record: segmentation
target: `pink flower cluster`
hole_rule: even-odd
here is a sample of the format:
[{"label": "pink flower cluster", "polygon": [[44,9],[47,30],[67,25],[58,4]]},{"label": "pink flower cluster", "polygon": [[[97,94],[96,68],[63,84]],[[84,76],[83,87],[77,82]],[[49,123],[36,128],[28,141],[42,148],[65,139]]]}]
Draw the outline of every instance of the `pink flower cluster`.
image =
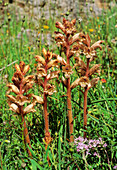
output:
[{"label": "pink flower cluster", "polygon": [[117,170],[117,166],[116,164],[113,168],[113,169]]},{"label": "pink flower cluster", "polygon": [[91,155],[91,153],[89,152],[93,151],[93,155],[95,156],[99,156],[99,155],[96,151],[95,153],[96,148],[100,147],[104,147],[104,149],[107,145],[108,144],[104,143],[104,140],[103,142],[101,137],[100,136],[98,140],[94,139],[93,141],[93,139],[89,139],[89,141],[86,137],[84,140],[84,138],[80,136],[74,140],[75,146],[76,144],[77,152],[79,152],[86,151],[86,155]]}]

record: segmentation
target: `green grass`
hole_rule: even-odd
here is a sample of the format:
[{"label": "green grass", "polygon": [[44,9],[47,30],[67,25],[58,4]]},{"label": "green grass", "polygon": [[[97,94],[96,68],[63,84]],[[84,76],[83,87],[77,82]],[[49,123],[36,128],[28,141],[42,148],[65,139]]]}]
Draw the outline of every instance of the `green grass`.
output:
[{"label": "green grass", "polygon": [[[37,105],[35,108],[37,113],[30,113],[26,118],[32,145],[32,151],[33,159],[29,159],[24,146],[20,119],[10,111],[7,103],[6,92],[7,89],[6,84],[11,81],[14,71],[15,71],[13,62],[19,63],[22,59],[25,63],[30,65],[30,69],[29,74],[34,74],[36,69],[34,56],[41,53],[42,47],[48,48],[55,53],[59,54],[59,50],[55,44],[54,39],[50,46],[48,47],[47,36],[48,32],[52,37],[56,29],[53,22],[56,22],[55,18],[51,18],[44,23],[40,20],[40,24],[38,28],[29,24],[26,17],[23,23],[21,19],[17,23],[14,13],[10,14],[12,19],[8,22],[8,14],[6,12],[4,21],[0,28],[0,100],[0,161],[1,159],[0,167],[2,170],[29,169],[35,170],[40,169],[54,169],[58,170],[70,168],[70,170],[75,169],[85,169],[82,154],[77,152],[76,147],[68,142],[69,134],[67,115],[66,97],[64,96],[66,92],[62,85],[55,82],[57,93],[48,98],[48,107],[50,119],[50,128],[53,140],[52,141],[49,148],[45,151],[45,146],[43,138],[44,136],[44,126],[43,111],[41,105]],[[102,69],[99,82],[96,88],[90,90],[88,94],[88,116],[87,137],[90,139],[97,139],[100,137],[108,144],[101,154],[100,152],[101,158],[89,157],[87,158],[88,164],[88,169],[113,169],[117,161],[116,147],[117,143],[116,141],[117,131],[116,129],[117,125],[116,121],[117,119],[116,113],[117,97],[116,92],[117,86],[116,77],[117,73],[116,68],[117,64],[116,60],[117,48],[117,28],[114,27],[117,23],[117,19],[116,6],[105,12],[103,12],[103,17],[89,17],[88,20],[83,20],[80,25],[77,21],[78,32],[80,31],[91,34],[92,43],[99,40],[104,40],[104,43],[102,51],[98,53],[98,57],[96,62],[101,64]],[[76,138],[83,135],[83,97],[76,87],[72,92],[72,105],[74,121],[74,135]],[[38,91],[36,85],[33,91],[35,95],[41,95]],[[49,155],[51,165],[49,168],[47,161],[47,155]],[[28,36],[26,31],[22,32],[22,28],[25,30],[30,29],[31,31]],[[78,76],[75,72],[72,76],[72,80]],[[44,29],[43,25],[48,25],[49,29]],[[106,79],[106,83],[101,82],[102,78]],[[45,36],[42,44],[42,32]],[[40,38],[38,37],[38,33],[40,33]],[[34,38],[34,34],[37,36]]]}]

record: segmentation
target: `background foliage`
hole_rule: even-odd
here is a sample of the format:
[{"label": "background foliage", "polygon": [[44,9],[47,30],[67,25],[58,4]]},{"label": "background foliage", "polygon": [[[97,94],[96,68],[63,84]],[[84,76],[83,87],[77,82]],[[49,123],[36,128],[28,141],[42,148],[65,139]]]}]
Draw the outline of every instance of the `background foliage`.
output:
[{"label": "background foliage", "polygon": [[[49,120],[52,137],[53,139],[49,148],[45,151],[43,136],[44,138],[44,128],[43,109],[41,105],[37,104],[35,108],[37,113],[31,113],[26,116],[27,126],[28,124],[29,134],[31,139],[33,159],[29,158],[25,150],[25,146],[23,142],[23,138],[21,126],[21,122],[15,114],[9,110],[6,97],[7,83],[10,82],[14,72],[14,62],[19,63],[22,59],[25,63],[30,65],[30,69],[29,74],[34,74],[36,69],[36,63],[34,57],[35,55],[40,54],[43,47],[48,48],[54,52],[59,54],[60,52],[54,41],[53,35],[55,30],[57,30],[54,25],[55,20],[52,18],[43,22],[43,18],[39,20],[39,27],[34,27],[34,25],[29,23],[27,18],[25,16],[22,20],[19,15],[19,20],[17,21],[15,14],[5,9],[3,23],[0,27],[0,95],[0,159],[1,161],[0,168],[4,170],[9,169],[34,169],[32,170],[41,169],[68,169],[85,169],[84,160],[81,153],[77,152],[75,144],[69,144],[68,127],[66,100],[66,90],[63,85],[59,82],[60,80],[54,82],[56,86],[57,93],[48,98],[48,108],[50,116]],[[95,41],[104,40],[103,50],[98,52],[98,57],[96,62],[101,64],[101,70],[100,80],[96,88],[90,90],[88,94],[88,116],[87,139],[97,139],[100,137],[107,143],[107,147],[102,149],[103,151],[98,150],[100,158],[88,155],[87,160],[88,164],[87,169],[112,169],[116,166],[117,158],[116,147],[117,144],[116,139],[117,133],[116,126],[117,128],[116,103],[117,99],[116,92],[117,87],[116,78],[117,73],[116,69],[117,65],[116,59],[117,49],[117,28],[114,27],[117,23],[117,18],[116,7],[103,11],[103,16],[94,17],[90,16],[85,20],[85,16],[81,22],[78,19],[76,26],[79,33],[81,31],[90,34],[92,41],[92,45]],[[72,90],[72,106],[74,122],[74,134],[75,138],[83,135],[83,97],[78,87]],[[41,95],[41,93],[36,85],[35,85],[32,91],[36,95]],[[46,158],[49,153],[51,165],[50,168]],[[50,44],[48,47],[48,33],[52,39]],[[77,73],[75,71],[72,77],[72,81],[77,77]],[[64,17],[69,17],[65,15]]]}]

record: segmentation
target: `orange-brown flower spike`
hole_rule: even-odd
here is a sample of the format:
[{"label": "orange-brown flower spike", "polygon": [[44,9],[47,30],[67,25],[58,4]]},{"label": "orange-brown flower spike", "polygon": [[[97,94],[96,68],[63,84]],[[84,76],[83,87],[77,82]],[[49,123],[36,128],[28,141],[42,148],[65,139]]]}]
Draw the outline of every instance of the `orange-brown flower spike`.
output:
[{"label": "orange-brown flower spike", "polygon": [[74,35],[74,33],[76,33],[75,25],[76,21],[76,19],[72,20],[71,22],[67,20],[64,18],[63,19],[63,23],[57,22],[56,22],[55,26],[63,31],[63,33],[67,36]]},{"label": "orange-brown flower spike", "polygon": [[[79,44],[79,42],[78,41],[79,48],[86,57],[86,63],[87,61],[86,65],[83,60],[79,57],[79,54],[77,54],[75,58],[76,62],[77,63],[73,66],[79,71],[77,72],[81,74],[80,75],[81,77],[77,79],[72,83],[71,88],[72,89],[79,85],[83,88],[84,88],[84,92],[82,91],[84,95],[84,125],[83,125],[85,130],[87,130],[87,100],[88,90],[92,87],[93,87],[98,83],[99,77],[95,78],[94,77],[91,81],[92,75],[96,75],[98,73],[100,76],[100,64],[97,64],[90,68],[89,67],[90,62],[94,60],[97,55],[96,50],[98,47],[101,51],[102,48],[101,45],[103,42],[102,40],[98,41],[91,46],[91,40],[88,34],[87,35],[83,34],[80,34],[81,39]],[[84,138],[86,138],[86,132],[84,132]]]},{"label": "orange-brown flower spike", "polygon": [[97,57],[97,54],[95,50],[98,48],[100,48],[100,51],[102,49],[101,44],[105,41],[100,40],[95,43],[91,46],[90,47],[91,40],[88,34],[87,35],[83,34],[80,35],[82,43],[83,44],[80,43],[79,47],[83,52],[87,59],[88,58],[89,58],[89,62],[92,62],[90,61],[94,60],[95,57]]},{"label": "orange-brown flower spike", "polygon": [[52,95],[55,91],[56,93],[55,86],[49,83],[49,81],[53,79],[58,77],[59,71],[54,71],[54,68],[58,68],[58,63],[60,62],[64,62],[61,58],[61,57],[56,55],[49,51],[44,48],[43,47],[42,52],[43,56],[39,56],[37,55],[35,56],[37,63],[38,61],[37,74],[37,78],[35,82],[39,85],[42,86],[43,90],[43,108],[44,114],[45,130],[45,137],[44,139],[46,144],[45,148],[46,150],[51,141],[51,134],[49,130],[49,114],[47,110],[47,97],[48,95]]},{"label": "orange-brown flower spike", "polygon": [[[62,72],[64,73],[65,77],[65,79],[63,76],[63,83],[67,89],[67,100],[68,114],[69,124],[70,142],[74,141],[73,140],[73,130],[73,120],[72,115],[71,96],[71,90],[77,86],[80,85],[83,89],[84,87],[84,92],[82,91],[84,94],[84,128],[86,131],[87,121],[87,97],[88,91],[91,87],[96,85],[98,81],[99,78],[95,78],[90,81],[91,78],[93,74],[100,73],[99,65],[95,65],[93,68],[89,69],[89,63],[94,60],[97,55],[96,50],[97,48],[102,49],[101,44],[104,41],[98,41],[91,46],[91,39],[89,35],[88,34],[86,35],[82,33],[79,33],[75,34],[76,32],[75,26],[76,20],[69,21],[64,18],[63,19],[63,23],[58,22],[56,23],[56,27],[60,29],[63,32],[55,32],[56,36],[55,37],[56,42],[59,47],[62,46],[63,48],[63,52],[65,53],[66,57],[66,63],[64,67]],[[73,71],[72,72],[72,68],[70,65],[70,58],[75,55],[76,55],[75,60],[76,62],[73,68],[77,69],[80,74],[81,77],[77,79],[71,84],[70,81],[70,77]],[[87,64],[85,64],[83,60],[80,59],[80,54],[84,54],[85,55],[87,60]],[[84,137],[86,137],[86,133],[84,133]]]},{"label": "orange-brown flower spike", "polygon": [[79,42],[81,38],[82,33],[80,33],[74,34],[76,33],[75,22],[76,24],[76,19],[73,19],[71,22],[63,18],[63,23],[58,22],[57,21],[55,26],[61,30],[63,32],[55,32],[56,36],[55,37],[56,42],[58,46],[62,46],[63,48],[63,50],[66,56],[66,62],[65,64],[61,63],[63,65],[65,65],[62,72],[64,73],[65,77],[61,78],[63,79],[63,83],[67,89],[67,104],[68,112],[69,126],[69,130],[70,142],[73,142],[74,139],[73,134],[73,118],[72,113],[71,96],[70,79],[72,72],[73,74],[72,66],[70,64],[70,59],[75,53],[79,53],[79,44],[76,42]]},{"label": "orange-brown flower spike", "polygon": [[[26,145],[28,144],[31,149],[31,145],[29,136],[28,131],[25,120],[24,116],[30,112],[35,112],[34,105],[35,107],[36,102],[38,102],[35,97],[31,94],[27,94],[28,90],[33,87],[34,79],[33,81],[34,76],[30,75],[25,77],[25,75],[29,70],[29,65],[24,66],[26,65],[25,64],[22,60],[19,65],[17,63],[15,66],[16,71],[13,76],[12,78],[12,82],[14,83],[10,83],[6,86],[8,87],[7,95],[6,95],[8,98],[8,102],[10,109],[11,110],[17,114],[21,116],[22,120],[22,124],[24,131],[23,130],[24,134],[25,143]],[[29,149],[27,147],[27,149],[29,156],[33,156],[32,155]],[[15,93],[15,95],[10,95],[11,92]],[[24,104],[25,106],[27,103],[27,105],[24,109]],[[33,97],[33,100],[31,100],[31,97]],[[28,106],[28,103],[32,103],[30,104]]]}]

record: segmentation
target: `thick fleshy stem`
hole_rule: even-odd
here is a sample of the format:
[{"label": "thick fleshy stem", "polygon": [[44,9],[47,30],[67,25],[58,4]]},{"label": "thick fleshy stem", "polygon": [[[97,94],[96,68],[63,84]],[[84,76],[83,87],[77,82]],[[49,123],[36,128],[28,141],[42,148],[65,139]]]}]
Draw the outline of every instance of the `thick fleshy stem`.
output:
[{"label": "thick fleshy stem", "polygon": [[45,139],[44,137],[46,145],[45,148],[47,151],[47,148],[51,140],[51,135],[49,131],[49,119],[47,109],[47,96],[44,92],[44,114],[45,128]]},{"label": "thick fleshy stem", "polygon": [[[47,150],[47,148],[51,140],[51,135],[49,131],[49,119],[47,109],[47,96],[44,92],[44,113],[45,127],[45,138],[44,138],[46,145],[45,146],[45,150]],[[49,158],[49,156],[47,156],[47,160],[49,165],[50,165]]]},{"label": "thick fleshy stem", "polygon": [[[83,126],[85,131],[88,130],[87,129],[87,100],[88,88],[86,86],[84,93],[84,126]],[[86,138],[86,132],[85,132],[84,133],[84,138]]]},{"label": "thick fleshy stem", "polygon": [[[88,92],[88,88],[86,85],[84,93],[84,123],[83,127],[85,131],[84,134],[84,138],[86,138],[87,122],[87,96]],[[87,59],[87,63],[86,76],[88,79],[89,69],[89,59]]]},{"label": "thick fleshy stem", "polygon": [[[72,111],[71,96],[70,80],[70,79],[69,77],[67,80],[67,105],[68,113],[69,127],[70,141],[71,142],[73,142],[74,139],[73,134],[73,122]],[[68,39],[68,36],[66,40],[67,44],[66,56],[67,58],[67,64],[70,64],[69,53],[70,47]]]},{"label": "thick fleshy stem", "polygon": [[[45,150],[47,150],[49,143],[50,145],[51,139],[51,135],[49,131],[49,115],[47,109],[47,94],[44,92],[43,96],[44,95],[43,97],[44,103],[43,105],[44,113],[45,129],[45,138],[44,138],[46,145],[45,146]],[[47,77],[45,77],[44,82],[44,90],[45,90],[47,83],[48,79],[47,81]],[[50,160],[48,155],[47,157],[48,165],[50,165],[49,159]],[[47,74],[47,64],[46,62],[45,71]]]},{"label": "thick fleshy stem", "polygon": [[[21,106],[20,108],[22,121],[23,127],[23,131],[25,144],[29,146],[31,149],[31,144],[28,132],[28,128],[27,128],[25,119],[23,113],[23,107]],[[28,154],[31,158],[32,157],[32,153],[30,152],[29,148],[27,148]]]},{"label": "thick fleshy stem", "polygon": [[[46,145],[45,148],[47,151],[47,148],[51,140],[51,135],[49,131],[49,115],[47,111],[47,94],[44,92],[44,95],[43,93],[44,97],[43,100],[44,98],[44,106],[43,104],[44,110],[44,114],[45,128],[45,141]],[[44,91],[45,91],[45,90],[47,83],[48,79],[47,81],[47,77],[45,77],[44,82]],[[47,74],[47,64],[46,62],[45,71]]]},{"label": "thick fleshy stem", "polygon": [[73,124],[72,111],[71,97],[71,93],[70,82],[70,78],[68,78],[67,83],[67,104],[68,112],[69,126],[70,140],[70,142],[73,142],[74,139],[73,134]]}]

